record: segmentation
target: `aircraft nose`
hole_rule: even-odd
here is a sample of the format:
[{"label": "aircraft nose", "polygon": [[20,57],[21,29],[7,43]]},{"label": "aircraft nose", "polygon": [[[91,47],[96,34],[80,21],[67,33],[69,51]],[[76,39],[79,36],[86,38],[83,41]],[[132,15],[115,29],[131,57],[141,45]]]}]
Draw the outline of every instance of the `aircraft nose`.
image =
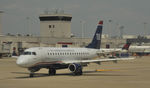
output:
[{"label": "aircraft nose", "polygon": [[16,62],[16,64],[22,67],[26,67],[26,61],[23,59],[25,58],[19,57]]}]

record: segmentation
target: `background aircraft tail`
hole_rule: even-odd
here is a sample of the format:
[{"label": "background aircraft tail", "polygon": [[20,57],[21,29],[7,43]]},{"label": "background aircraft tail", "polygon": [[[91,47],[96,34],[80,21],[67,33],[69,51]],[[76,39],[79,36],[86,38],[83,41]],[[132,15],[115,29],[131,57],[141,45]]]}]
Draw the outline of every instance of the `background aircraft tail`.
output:
[{"label": "background aircraft tail", "polygon": [[126,43],[123,47],[122,49],[124,50],[128,50],[131,44],[132,43]]},{"label": "background aircraft tail", "polygon": [[103,26],[103,21],[100,21],[98,25],[94,36],[91,43],[87,46],[85,47],[88,48],[100,49],[101,43],[101,39]]}]

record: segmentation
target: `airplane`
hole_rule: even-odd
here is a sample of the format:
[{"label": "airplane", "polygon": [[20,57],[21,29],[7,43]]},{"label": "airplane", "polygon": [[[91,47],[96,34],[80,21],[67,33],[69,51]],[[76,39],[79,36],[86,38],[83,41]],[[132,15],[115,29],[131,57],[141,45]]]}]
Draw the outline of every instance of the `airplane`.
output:
[{"label": "airplane", "polygon": [[54,75],[56,74],[56,70],[60,69],[64,69],[68,68],[73,74],[74,75],[82,75],[83,66],[84,67],[86,66],[90,63],[95,63],[99,64],[102,62],[110,61],[114,61],[114,62],[118,60],[126,60],[135,59],[131,57],[127,58],[112,58],[114,59],[106,58],[100,58],[99,54],[105,53],[104,52],[100,50],[101,40],[102,31],[103,25],[103,21],[100,21],[98,24],[97,28],[91,43],[87,46],[83,48],[67,48],[61,47],[63,48],[53,47],[35,47],[27,49],[24,51],[23,55],[20,55],[15,63],[21,67],[28,68],[28,69],[30,72],[29,77],[34,77],[34,73],[38,71],[42,68],[46,68],[49,69],[48,74],[50,75]]},{"label": "airplane", "polygon": [[130,46],[129,48],[129,52],[136,53],[138,55],[146,55],[150,54],[150,46]]},{"label": "airplane", "polygon": [[129,48],[131,44],[132,43],[128,43],[124,44],[122,48],[101,48],[101,51],[105,53],[99,55],[104,55],[102,56],[110,58],[123,57],[129,57],[130,56],[129,52]]},{"label": "airplane", "polygon": [[125,44],[124,44],[122,48],[101,48],[101,51],[105,52],[109,52],[107,53],[112,52],[127,52],[128,51],[131,44],[132,43],[127,43]]}]

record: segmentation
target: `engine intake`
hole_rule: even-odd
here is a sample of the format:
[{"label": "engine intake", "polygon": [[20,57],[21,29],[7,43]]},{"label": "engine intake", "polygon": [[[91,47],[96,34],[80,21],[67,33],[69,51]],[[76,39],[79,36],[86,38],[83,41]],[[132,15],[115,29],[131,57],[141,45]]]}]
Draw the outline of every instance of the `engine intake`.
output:
[{"label": "engine intake", "polygon": [[82,66],[80,64],[74,63],[72,64],[70,64],[69,67],[68,67],[71,72],[79,72],[77,71],[82,70]]}]

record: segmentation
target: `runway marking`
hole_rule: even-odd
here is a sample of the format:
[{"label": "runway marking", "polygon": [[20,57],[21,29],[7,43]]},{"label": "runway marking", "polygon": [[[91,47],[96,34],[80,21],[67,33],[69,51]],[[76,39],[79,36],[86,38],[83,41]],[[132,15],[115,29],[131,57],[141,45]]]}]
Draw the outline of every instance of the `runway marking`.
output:
[{"label": "runway marking", "polygon": [[115,69],[96,69],[97,72],[104,71],[119,71],[121,70]]}]

